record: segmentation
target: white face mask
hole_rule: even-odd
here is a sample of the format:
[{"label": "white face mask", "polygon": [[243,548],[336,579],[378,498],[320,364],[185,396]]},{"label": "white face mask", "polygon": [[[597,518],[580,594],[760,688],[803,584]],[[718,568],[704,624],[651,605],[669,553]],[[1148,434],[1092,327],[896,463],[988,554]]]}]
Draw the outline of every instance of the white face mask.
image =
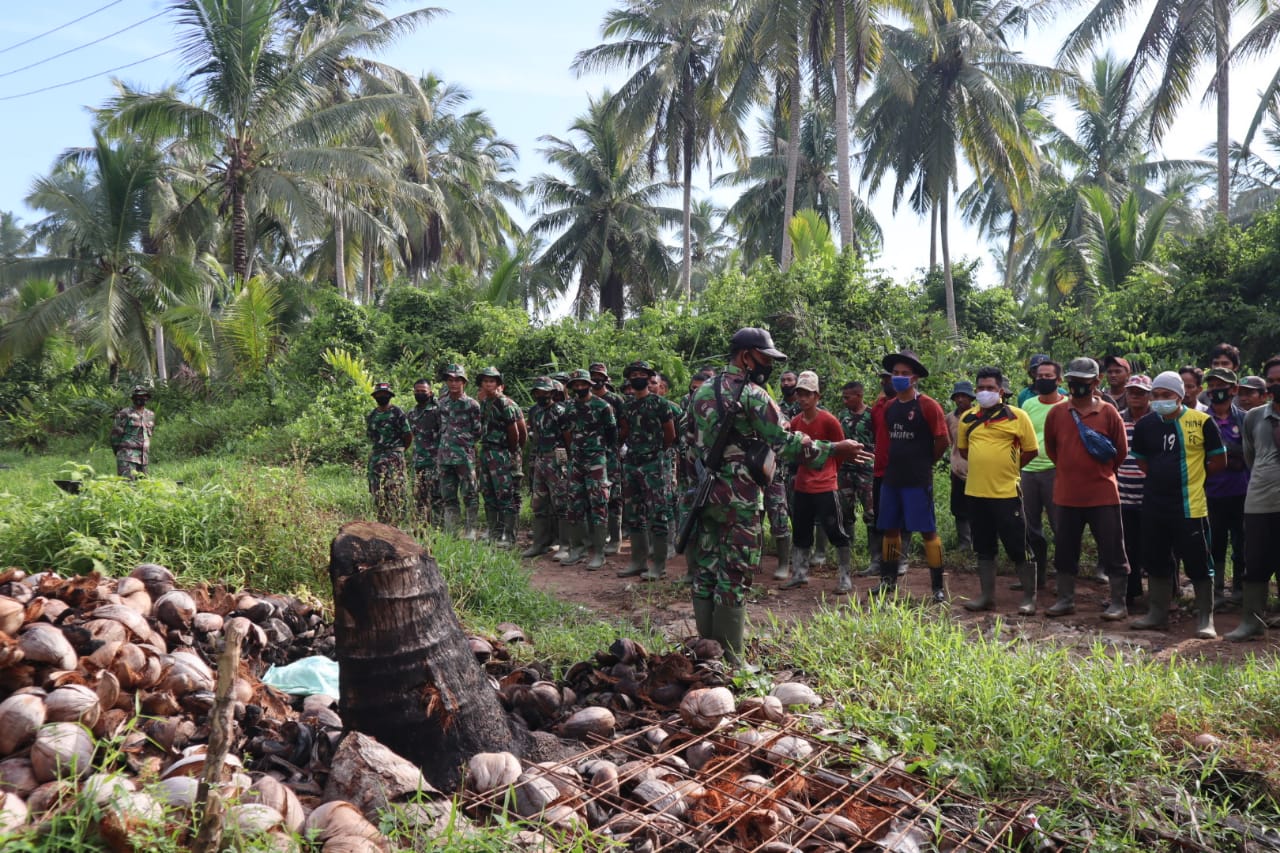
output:
[{"label": "white face mask", "polygon": [[978,405],[982,408],[990,408],[996,406],[1002,398],[998,391],[981,390],[977,392],[976,399]]}]

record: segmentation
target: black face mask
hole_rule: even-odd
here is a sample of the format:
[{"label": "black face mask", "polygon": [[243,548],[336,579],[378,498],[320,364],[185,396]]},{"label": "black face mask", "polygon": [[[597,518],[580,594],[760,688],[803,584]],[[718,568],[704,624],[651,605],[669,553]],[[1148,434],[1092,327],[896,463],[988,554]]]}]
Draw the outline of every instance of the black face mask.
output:
[{"label": "black face mask", "polygon": [[1267,384],[1266,392],[1272,396],[1273,402],[1280,400],[1280,383],[1275,384]]},{"label": "black face mask", "polygon": [[415,392],[414,395],[416,401],[420,403],[426,403],[432,400],[433,395],[429,393],[419,392]]},{"label": "black face mask", "polygon": [[1068,386],[1070,392],[1073,397],[1080,398],[1085,398],[1092,395],[1092,385],[1089,383],[1079,383],[1071,382]]},{"label": "black face mask", "polygon": [[1047,395],[1055,392],[1058,387],[1058,380],[1050,378],[1038,378],[1034,380],[1033,387],[1035,391],[1038,395]]},{"label": "black face mask", "polygon": [[751,382],[764,387],[772,373],[773,368],[773,364],[763,365],[757,362],[749,371],[748,376]]},{"label": "black face mask", "polygon": [[377,405],[380,407],[386,406],[390,403],[391,397],[387,396],[379,396],[374,398]]},{"label": "black face mask", "polygon": [[1209,396],[1212,403],[1219,404],[1224,403],[1229,401],[1231,397],[1230,389],[1214,389],[1209,391]]},{"label": "black face mask", "polygon": [[795,395],[796,391],[796,386],[785,386],[785,385],[781,387],[781,392],[784,398],[790,399]]},{"label": "black face mask", "polygon": [[591,389],[586,387],[580,387],[573,389],[576,396],[580,399],[585,400],[591,393]]},{"label": "black face mask", "polygon": [[552,404],[552,399],[548,396],[542,396],[537,398],[537,405],[544,407],[548,407]]},{"label": "black face mask", "polygon": [[133,397],[132,400],[133,404],[138,407],[145,407],[146,401],[147,403],[147,398],[143,397]]},{"label": "black face mask", "polygon": [[647,377],[640,376],[636,377],[629,378],[629,384],[632,389],[637,391],[642,390],[648,387],[649,381]]}]

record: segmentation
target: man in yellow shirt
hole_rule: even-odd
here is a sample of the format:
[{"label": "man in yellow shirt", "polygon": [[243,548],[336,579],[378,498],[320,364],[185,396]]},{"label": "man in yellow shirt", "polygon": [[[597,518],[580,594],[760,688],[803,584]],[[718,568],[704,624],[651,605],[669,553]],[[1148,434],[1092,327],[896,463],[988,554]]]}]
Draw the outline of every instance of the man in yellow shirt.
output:
[{"label": "man in yellow shirt", "polygon": [[974,549],[977,556],[982,595],[964,603],[967,609],[977,611],[993,609],[995,602],[997,543],[1002,542],[1009,557],[1016,565],[1023,588],[1023,600],[1017,611],[1025,616],[1035,613],[1036,578],[1034,565],[1027,561],[1026,532],[1019,487],[1021,469],[1039,454],[1036,433],[1030,418],[1020,409],[1004,404],[1001,395],[1002,372],[996,367],[984,367],[977,372],[975,406],[961,418],[955,445],[969,464],[966,485]]}]

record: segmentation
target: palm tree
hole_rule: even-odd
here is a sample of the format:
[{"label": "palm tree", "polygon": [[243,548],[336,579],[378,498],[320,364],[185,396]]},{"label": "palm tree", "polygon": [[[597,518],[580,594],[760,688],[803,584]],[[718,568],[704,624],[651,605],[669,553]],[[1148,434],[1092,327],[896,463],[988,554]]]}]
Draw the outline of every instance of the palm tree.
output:
[{"label": "palm tree", "polygon": [[197,195],[217,198],[220,214],[230,214],[231,272],[242,281],[249,277],[260,229],[282,224],[300,228],[303,233],[319,233],[326,213],[343,205],[333,186],[376,187],[394,184],[395,176],[377,150],[353,143],[383,115],[404,107],[403,99],[393,94],[365,95],[334,103],[332,85],[351,51],[382,46],[435,10],[419,10],[370,27],[357,19],[326,30],[309,40],[290,39],[288,9],[280,0],[177,0],[172,4],[184,33],[180,41],[194,100],[186,100],[174,90],[148,94],[123,87],[123,93],[108,105],[112,128],[172,139],[200,152],[206,162],[201,174],[187,176],[200,186]]},{"label": "palm tree", "polygon": [[661,237],[661,227],[681,221],[683,212],[659,205],[659,200],[676,186],[670,182],[648,182],[641,144],[627,139],[618,126],[618,119],[611,107],[609,94],[592,100],[587,114],[573,123],[570,138],[545,136],[543,154],[565,177],[543,174],[533,179],[529,187],[539,217],[530,228],[531,235],[554,237],[541,256],[540,263],[567,282],[577,277],[576,308],[581,316],[598,303],[600,311],[612,311],[620,327],[629,298],[639,304],[658,291],[669,276],[670,259]]},{"label": "palm tree", "polygon": [[[1260,213],[1274,208],[1280,200],[1280,167],[1263,158],[1258,152],[1242,144],[1233,144],[1231,154],[1234,185],[1233,219],[1247,222]],[[1272,106],[1261,134],[1272,154],[1280,154],[1280,109]]]},{"label": "palm tree", "polygon": [[47,249],[47,254],[9,259],[0,264],[0,276],[11,285],[38,278],[56,278],[60,292],[23,311],[0,329],[0,361],[35,350],[60,329],[76,321],[91,356],[107,361],[113,382],[122,366],[151,373],[155,347],[154,327],[162,307],[178,301],[180,293],[200,287],[202,271],[183,254],[148,251],[147,241],[154,212],[152,192],[162,168],[157,149],[134,140],[110,141],[95,131],[93,148],[64,151],[50,176],[37,180],[26,203],[48,214],[32,227],[32,237]]},{"label": "palm tree", "polygon": [[1081,253],[1089,270],[1093,286],[1102,291],[1119,289],[1139,268],[1154,268],[1156,249],[1164,231],[1166,219],[1177,200],[1166,198],[1145,212],[1141,210],[1137,193],[1130,191],[1117,206],[1101,187],[1088,187],[1081,190],[1088,207],[1084,242]]},{"label": "palm tree", "polygon": [[909,188],[912,206],[920,213],[937,209],[949,325],[954,334],[958,329],[949,244],[950,193],[956,180],[959,152],[980,181],[989,174],[1006,187],[1006,194],[1016,209],[1038,175],[1038,157],[1033,138],[1019,115],[1016,92],[1034,89],[1051,95],[1065,90],[1068,77],[1055,69],[1028,62],[1006,45],[1011,34],[1041,12],[1011,0],[930,0],[927,13],[900,27],[882,27],[885,50],[873,92],[860,110],[859,123],[866,135],[862,176],[876,190],[889,174],[893,174],[892,202],[895,211]]},{"label": "palm tree", "polygon": [[681,286],[686,299],[691,295],[692,248],[692,175],[696,164],[717,149],[741,154],[744,147],[741,131],[732,114],[722,109],[722,100],[713,76],[727,19],[726,4],[714,0],[627,0],[626,5],[608,11],[601,33],[607,42],[579,53],[571,66],[577,74],[621,67],[636,70],[613,97],[623,135],[646,136],[651,176],[661,155],[670,181],[679,174],[683,190]]}]

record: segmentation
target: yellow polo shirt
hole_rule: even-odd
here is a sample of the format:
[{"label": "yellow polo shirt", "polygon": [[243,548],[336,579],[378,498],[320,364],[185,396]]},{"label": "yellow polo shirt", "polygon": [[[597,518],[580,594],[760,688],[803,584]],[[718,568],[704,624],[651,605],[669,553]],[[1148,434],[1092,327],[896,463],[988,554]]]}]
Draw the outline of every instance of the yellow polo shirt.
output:
[{"label": "yellow polo shirt", "polygon": [[1013,498],[1019,495],[1021,452],[1039,450],[1034,425],[1026,413],[1017,407],[1009,406],[978,423],[983,411],[976,405],[961,417],[958,427],[956,443],[959,449],[968,449],[968,474],[965,491],[968,496],[983,498]]}]

